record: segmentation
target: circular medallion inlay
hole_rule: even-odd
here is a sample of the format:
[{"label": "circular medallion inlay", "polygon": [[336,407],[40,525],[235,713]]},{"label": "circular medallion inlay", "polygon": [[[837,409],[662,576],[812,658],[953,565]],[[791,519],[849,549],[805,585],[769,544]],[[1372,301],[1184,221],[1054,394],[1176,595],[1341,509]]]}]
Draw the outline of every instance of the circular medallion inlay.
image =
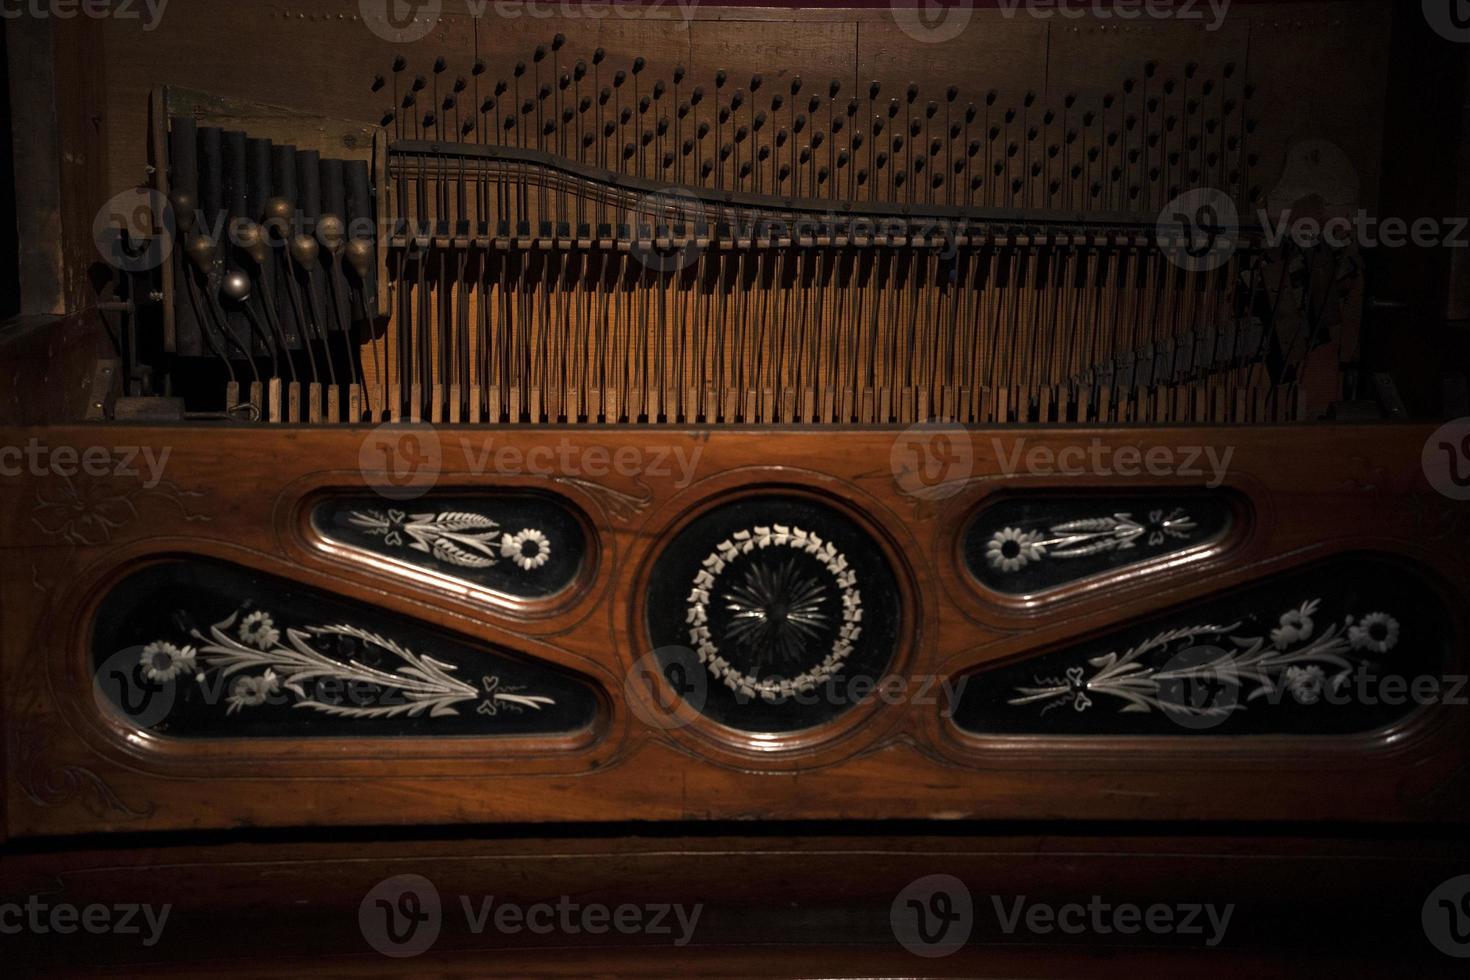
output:
[{"label": "circular medallion inlay", "polygon": [[722,724],[753,732],[788,732],[821,725],[873,695],[896,649],[900,616],[897,583],[877,543],[853,521],[826,506],[798,497],[760,496],[714,508],[680,531],[656,562],[651,577],[647,611],[648,629],[671,687],[705,715]]}]

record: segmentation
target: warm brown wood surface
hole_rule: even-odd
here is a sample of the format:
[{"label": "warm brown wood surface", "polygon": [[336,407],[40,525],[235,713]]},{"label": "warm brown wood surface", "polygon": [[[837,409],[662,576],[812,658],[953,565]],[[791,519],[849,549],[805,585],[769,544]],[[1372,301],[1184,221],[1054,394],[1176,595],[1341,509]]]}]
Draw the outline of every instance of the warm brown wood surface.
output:
[{"label": "warm brown wood surface", "polygon": [[[141,975],[516,976],[955,976],[992,977],[1267,976],[1404,977],[1457,976],[1460,963],[1438,953],[1425,938],[1419,912],[1430,891],[1470,863],[1465,841],[1290,837],[1016,836],[806,835],[788,830],[765,836],[642,836],[413,841],[371,839],[167,845],[133,839],[131,850],[13,851],[0,859],[0,899],[12,902],[36,894],[50,904],[143,903],[173,906],[155,945],[144,949],[137,936],[28,934],[6,937],[12,966],[55,974]],[[1021,895],[1030,903],[1207,903],[1234,907],[1220,943],[1206,948],[1201,937],[1089,935],[1056,938],[1004,932],[993,909],[997,895],[1009,907]],[[491,895],[500,904],[701,904],[689,943],[675,947],[670,936],[473,931],[460,903],[477,908]],[[910,882],[929,874],[953,875],[971,892],[975,920],[968,944],[950,956],[920,959],[898,945],[889,916],[894,899]],[[389,876],[408,874],[428,878],[440,898],[443,926],[432,948],[414,958],[390,959],[373,952],[360,925],[359,906],[370,889]]]},{"label": "warm brown wood surface", "polygon": [[[582,508],[601,539],[595,572],[583,591],[555,614],[529,617],[449,591],[427,577],[390,574],[325,551],[303,533],[302,503],[319,489],[363,487],[358,454],[368,430],[201,428],[80,427],[0,431],[0,445],[143,445],[170,450],[164,484],[146,493],[138,478],[15,478],[0,482],[7,832],[11,835],[245,826],[403,824],[605,819],[831,818],[1447,821],[1460,818],[1467,798],[1465,712],[1452,706],[1420,710],[1390,731],[1349,737],[962,738],[934,704],[867,704],[826,729],[781,739],[779,752],[701,721],[680,729],[648,726],[628,706],[627,672],[649,647],[641,625],[642,585],[650,560],[684,518],[713,501],[779,486],[815,493],[867,522],[896,567],[910,632],[892,669],[915,683],[1033,654],[1281,570],[1345,551],[1385,551],[1418,563],[1441,585],[1462,632],[1466,510],[1427,487],[1419,459],[1429,426],[1324,426],[1108,430],[1021,428],[973,432],[974,469],[955,495],[936,503],[908,498],[895,487],[892,431],[800,432],[526,428],[440,430],[442,487],[542,487]],[[87,665],[89,614],[109,582],[149,558],[180,553],[211,555],[352,597],[574,670],[602,687],[607,707],[590,743],[526,739],[340,739],[182,742],[122,731],[93,701]],[[958,567],[952,535],[964,515],[1002,488],[1197,487],[1203,478],[1002,477],[993,438],[1036,446],[1211,446],[1234,451],[1225,486],[1248,499],[1254,516],[1228,544],[1188,562],[1061,592],[1042,606],[987,598]],[[692,485],[678,489],[675,476],[609,477],[590,485],[552,468],[548,477],[470,472],[483,438],[524,450],[564,439],[577,446],[633,447],[701,453]],[[59,498],[75,518],[62,526],[52,503]]]}]

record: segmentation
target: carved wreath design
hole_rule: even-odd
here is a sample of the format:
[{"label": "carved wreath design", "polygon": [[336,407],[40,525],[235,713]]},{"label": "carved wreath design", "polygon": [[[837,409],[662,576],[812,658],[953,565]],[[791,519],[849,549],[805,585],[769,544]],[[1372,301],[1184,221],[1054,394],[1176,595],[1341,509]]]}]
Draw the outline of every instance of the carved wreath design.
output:
[{"label": "carved wreath design", "polygon": [[514,534],[502,533],[499,523],[484,515],[469,511],[410,514],[396,509],[385,510],[351,511],[348,522],[371,535],[383,538],[385,545],[410,548],[425,553],[446,564],[469,568],[486,568],[496,565],[500,558],[507,558],[524,571],[530,571],[545,565],[551,555],[551,541],[540,529],[526,528]]},{"label": "carved wreath design", "polygon": [[1166,514],[1162,509],[1151,510],[1145,522],[1136,521],[1129,513],[1118,513],[1102,517],[1077,519],[1052,525],[1044,530],[1025,530],[1007,526],[993,533],[986,546],[986,561],[992,568],[1004,573],[1015,572],[1028,564],[1046,559],[1068,559],[1132,549],[1142,543],[1149,547],[1157,547],[1171,540],[1187,540],[1197,528],[1195,521],[1180,507]]},{"label": "carved wreath design", "polygon": [[[1282,613],[1268,635],[1234,636],[1240,621],[1226,625],[1204,624],[1164,631],[1119,654],[1115,651],[1086,661],[1095,671],[1089,676],[1082,665],[1066,668],[1063,677],[1038,678],[1036,686],[1018,686],[1010,705],[1043,704],[1042,713],[1069,703],[1078,713],[1093,706],[1093,696],[1106,695],[1121,700],[1120,713],[1145,713],[1155,710],[1180,717],[1219,718],[1247,707],[1238,699],[1228,704],[1194,705],[1185,699],[1163,696],[1168,685],[1195,682],[1253,685],[1244,702],[1288,692],[1299,704],[1317,703],[1325,691],[1337,689],[1348,680],[1359,659],[1392,651],[1401,636],[1399,620],[1385,612],[1372,612],[1357,620],[1350,615],[1314,635],[1320,599],[1312,599]],[[1142,662],[1147,654],[1172,654],[1167,662],[1157,667]],[[1196,643],[1206,637],[1234,649]],[[1180,663],[1186,653],[1195,653],[1194,662]]]},{"label": "carved wreath design", "polygon": [[[210,627],[207,635],[196,629],[190,632],[198,644],[182,645],[162,640],[146,645],[140,657],[142,673],[148,679],[161,684],[190,674],[202,686],[212,670],[222,679],[230,679],[226,715],[233,715],[283,694],[293,699],[293,706],[336,717],[358,719],[455,716],[461,703],[477,700],[476,713],[493,716],[502,710],[538,709],[555,703],[551,697],[518,693],[524,689],[503,686],[496,675],[483,676],[480,688],[451,675],[454,666],[415,652],[384,636],[347,624],[285,628],[284,639],[269,611],[236,612]],[[394,698],[393,703],[371,706],[328,703],[315,698],[304,685],[323,679],[372,685]],[[313,646],[312,638],[345,637],[392,655],[399,663],[392,669],[372,667],[356,659],[342,661]]]},{"label": "carved wreath design", "polygon": [[[834,544],[800,528],[776,524],[741,530],[717,545],[703,560],[689,594],[686,617],[690,642],[711,675],[739,694],[772,701],[811,691],[837,674],[861,635],[862,603],[856,574]],[[709,605],[716,592],[733,616],[733,626],[725,640],[748,649],[752,640],[763,640],[785,659],[795,659],[827,623],[826,586],[794,574],[790,565],[771,560],[770,550],[786,550],[815,558],[830,577],[837,594],[831,618],[841,618],[830,648],[819,664],[791,677],[760,678],[731,664],[716,642],[709,625]],[[740,582],[720,593],[720,578],[738,557],[762,552]],[[778,623],[771,622],[776,602],[783,606]]]}]

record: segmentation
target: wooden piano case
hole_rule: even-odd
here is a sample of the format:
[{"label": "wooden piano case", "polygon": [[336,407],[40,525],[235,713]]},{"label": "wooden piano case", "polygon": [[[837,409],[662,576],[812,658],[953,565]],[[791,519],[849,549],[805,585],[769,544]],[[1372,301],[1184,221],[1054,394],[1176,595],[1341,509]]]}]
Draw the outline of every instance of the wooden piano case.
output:
[{"label": "wooden piano case", "polygon": [[[34,970],[544,974],[1111,975],[1143,969],[1453,975],[1470,915],[1463,809],[1470,800],[1466,556],[1470,527],[1462,260],[1454,248],[1274,239],[1289,214],[1447,216],[1457,212],[1466,64],[1434,17],[1373,2],[1236,4],[1217,22],[1175,14],[1132,22],[1104,3],[1076,16],[984,5],[787,8],[562,5],[549,14],[335,1],[238,5],[177,0],[158,19],[29,17],[9,22],[22,315],[0,331],[0,542],[1,938]],[[518,907],[698,905],[701,924],[677,943],[660,930],[482,928],[480,896]],[[1232,910],[1212,942],[1182,927],[1060,929],[1006,915],[1014,900],[1058,911],[1088,904]],[[34,904],[169,903],[174,922],[149,946],[120,931],[11,926]],[[434,937],[420,947],[372,923],[422,915],[430,891]]]}]

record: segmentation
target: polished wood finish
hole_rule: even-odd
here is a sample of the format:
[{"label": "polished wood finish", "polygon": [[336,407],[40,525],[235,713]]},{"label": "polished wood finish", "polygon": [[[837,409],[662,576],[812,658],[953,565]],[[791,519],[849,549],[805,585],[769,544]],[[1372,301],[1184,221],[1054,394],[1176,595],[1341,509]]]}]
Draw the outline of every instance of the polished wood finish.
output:
[{"label": "polished wood finish", "polygon": [[[894,476],[908,457],[896,430],[795,431],[518,427],[437,429],[443,488],[544,488],[585,513],[600,542],[588,584],[552,614],[523,615],[406,570],[396,573],[325,547],[306,529],[302,510],[323,489],[362,490],[361,449],[374,430],[281,428],[270,441],[249,427],[60,427],[0,431],[3,445],[147,447],[169,453],[161,484],[145,488],[143,476],[13,478],[0,483],[4,626],[3,676],[7,835],[236,827],[622,819],[815,818],[1456,821],[1469,795],[1465,711],[1441,706],[1421,709],[1390,730],[1347,737],[980,738],[960,735],[945,719],[938,684],[958,674],[1072,643],[1122,623],[1342,551],[1390,552],[1423,567],[1466,636],[1454,595],[1464,577],[1468,510],[1427,487],[1419,457],[1431,426],[1352,426],[973,430],[971,470],[949,470],[953,495],[934,501],[905,495]],[[207,554],[351,597],[576,671],[601,687],[608,707],[591,742],[478,739],[452,740],[306,739],[186,742],[125,730],[92,698],[87,621],[105,588],[137,564],[171,554]],[[814,493],[871,528],[899,578],[907,630],[893,668],[912,696],[863,706],[827,728],[764,741],[698,721],[679,726],[637,662],[649,650],[641,612],[648,565],[684,521],[718,501],[777,488]],[[1161,477],[1005,475],[1001,464],[1024,439],[1024,448],[1127,447],[1232,451],[1224,486],[1247,503],[1251,515],[1221,547],[1107,580],[1058,590],[1041,603],[1002,599],[979,589],[961,568],[952,537],[966,516],[997,492],[1022,489],[1197,488],[1209,475]],[[637,454],[640,466],[590,478],[582,467],[619,451]],[[1447,674],[1465,673],[1464,643],[1459,641]],[[674,453],[697,462],[684,487]]]},{"label": "polished wood finish", "polygon": [[[377,838],[193,842],[172,846],[131,838],[137,846],[122,853],[89,843],[70,851],[31,850],[0,857],[0,894],[38,895],[51,904],[169,903],[173,907],[155,946],[144,948],[136,935],[7,935],[9,960],[52,975],[402,976],[795,976],[1132,977],[1145,975],[1408,977],[1461,976],[1462,963],[1440,954],[1425,938],[1419,912],[1431,889],[1470,863],[1465,841],[1451,838],[1326,840],[1292,831],[1245,838],[1212,833],[1196,837],[1005,834],[921,835],[906,823],[897,834],[807,836],[789,824],[753,837],[726,826],[713,836],[590,836],[607,827],[583,826],[576,835],[554,837],[491,832],[489,839],[414,841]],[[1221,943],[1206,947],[1202,936],[1005,935],[993,902],[1088,903],[1095,895],[1110,904],[1205,903],[1234,906]],[[500,904],[701,904],[690,942],[675,947],[672,936],[472,931],[461,902],[479,910],[488,896]],[[414,958],[390,959],[373,951],[359,925],[359,906],[371,888],[390,875],[422,875],[439,892],[444,924],[432,948]],[[910,882],[929,874],[952,875],[971,891],[975,919],[968,944],[949,956],[920,959],[897,944],[890,918],[893,901]]]}]

